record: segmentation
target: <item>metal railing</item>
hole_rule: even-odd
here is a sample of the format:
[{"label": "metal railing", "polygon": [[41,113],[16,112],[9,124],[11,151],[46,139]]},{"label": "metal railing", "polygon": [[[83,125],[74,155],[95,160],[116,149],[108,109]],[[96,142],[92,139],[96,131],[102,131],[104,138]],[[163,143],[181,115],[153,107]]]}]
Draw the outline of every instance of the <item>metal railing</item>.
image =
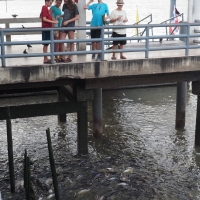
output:
[{"label": "metal railing", "polygon": [[[147,16],[134,24],[132,25],[137,25],[147,19],[150,18],[148,22],[146,23],[149,24],[152,22],[152,14],[151,14]],[[146,30],[147,29],[143,28],[145,29],[137,34],[133,35],[133,37],[135,36],[139,36],[137,35],[142,36],[143,36]],[[153,29],[151,29],[151,35],[153,35]],[[137,29],[138,31],[138,28]]]},{"label": "metal railing", "polygon": [[[184,20],[184,14],[183,13],[176,16],[177,17],[172,17],[160,23],[161,24],[171,24],[171,21],[178,17],[182,17],[182,20],[179,22],[183,22]],[[175,30],[178,26],[175,26],[172,31],[172,33],[169,32],[169,28],[168,30],[167,27],[165,28],[166,34],[167,35],[173,34]],[[168,41],[168,38],[167,39]]]},{"label": "metal railing", "polygon": [[[50,53],[41,53],[19,54],[5,54],[5,46],[12,45],[26,45],[27,41],[17,41],[5,42],[4,39],[5,33],[10,32],[24,31],[25,32],[30,30],[25,28],[20,30],[18,29],[0,29],[1,42],[0,40],[1,53],[0,58],[2,63],[2,67],[6,67],[6,59],[12,58],[29,57],[37,57],[50,56],[52,65],[54,62],[54,56],[63,55],[78,55],[98,53],[102,55],[102,61],[104,58],[104,54],[113,52],[113,50],[104,50],[105,42],[109,41],[132,40],[137,40],[141,39],[141,37],[131,37],[109,38],[104,38],[104,33],[108,28],[107,26],[97,27],[89,27],[85,26],[83,27],[73,27],[74,30],[101,29],[101,33],[102,37],[100,38],[90,39],[82,38],[84,39],[58,40],[54,40],[54,30],[71,30],[72,28],[46,28],[45,31],[50,31],[50,40],[46,41],[28,41],[29,45],[30,44],[50,44]],[[116,26],[112,26],[113,29],[122,28],[128,29],[131,28],[145,28],[146,35],[142,37],[145,42],[145,47],[137,48],[131,48],[114,50],[117,52],[145,52],[145,58],[149,58],[149,52],[152,51],[168,50],[185,49],[185,55],[189,55],[189,49],[196,49],[200,47],[199,45],[189,45],[189,39],[194,37],[198,37],[200,34],[190,34],[190,28],[193,26],[200,26],[200,23],[182,23],[178,26],[184,27],[185,33],[178,35],[168,35],[167,38],[185,38],[185,44],[181,45],[167,46],[151,47],[149,44],[151,39],[166,38],[166,35],[161,35],[149,36],[149,32],[151,28],[166,27],[174,27],[178,24],[152,24],[134,25]],[[101,50],[86,50],[70,52],[54,52],[54,43],[78,43],[97,42],[101,42]],[[44,28],[36,28],[31,31],[44,31]]]}]

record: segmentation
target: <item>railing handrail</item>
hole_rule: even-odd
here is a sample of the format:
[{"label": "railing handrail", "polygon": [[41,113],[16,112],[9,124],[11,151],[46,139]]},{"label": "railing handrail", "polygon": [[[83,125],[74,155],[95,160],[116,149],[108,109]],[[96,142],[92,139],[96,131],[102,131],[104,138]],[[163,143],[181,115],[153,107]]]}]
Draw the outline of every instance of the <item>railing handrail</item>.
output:
[{"label": "railing handrail", "polygon": [[[173,27],[177,26],[177,24],[142,24],[136,25],[112,26],[113,29],[117,29],[122,28],[126,29],[131,28],[146,28],[146,36],[136,37],[104,38],[104,30],[111,28],[111,26],[100,26],[98,29],[101,29],[101,33],[102,37],[101,38],[89,39],[84,38],[80,39],[66,40],[54,40],[53,35],[54,30],[78,30],[97,29],[98,27],[85,26],[80,26],[60,28],[45,28],[45,32],[46,31],[50,30],[50,40],[46,41],[20,41],[4,42],[4,37],[6,32],[20,31],[30,31],[30,28],[10,28],[8,29],[4,28],[0,30],[1,42],[0,40],[1,53],[0,57],[2,62],[2,67],[6,67],[5,58],[26,57],[40,57],[46,55],[51,57],[51,62],[54,63],[54,55],[70,55],[75,54],[79,55],[83,54],[102,53],[102,59],[104,59],[104,53],[112,53],[112,50],[105,50],[104,47],[105,41],[133,40],[137,40],[140,39],[145,40],[145,47],[141,48],[132,48],[116,50],[118,52],[145,52],[145,58],[148,58],[149,54],[149,51],[168,50],[181,49],[185,49],[185,55],[188,55],[189,49],[200,48],[200,45],[189,45],[189,38],[196,37],[200,34],[190,34],[190,26],[200,26],[200,23],[182,23],[178,25],[181,27],[186,26],[186,33],[178,35],[168,35],[167,37],[172,38],[185,38],[186,41],[185,44],[177,46],[171,46],[149,47],[149,39],[167,38],[166,35],[162,35],[150,36],[149,33],[150,28],[161,27],[168,27],[172,26]],[[89,50],[82,51],[66,52],[54,52],[54,42],[59,43],[63,43],[82,42],[86,43],[87,42],[101,42],[102,46],[101,50],[97,50],[93,51]],[[10,45],[23,45],[28,43],[33,44],[50,44],[50,53],[31,53],[27,55],[25,54],[5,54],[5,46]],[[44,28],[31,28],[32,31],[43,31]]]},{"label": "railing handrail", "polygon": [[172,20],[180,16],[182,17],[182,20],[180,21],[184,21],[184,13],[182,13],[174,17],[172,17],[160,23],[161,24],[165,23],[169,21],[171,22]]}]

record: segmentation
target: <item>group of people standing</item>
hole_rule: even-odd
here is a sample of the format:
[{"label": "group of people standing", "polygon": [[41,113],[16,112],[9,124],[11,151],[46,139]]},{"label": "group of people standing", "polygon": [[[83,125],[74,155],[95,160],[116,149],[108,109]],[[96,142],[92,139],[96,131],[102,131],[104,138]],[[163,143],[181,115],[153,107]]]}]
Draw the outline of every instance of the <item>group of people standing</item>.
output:
[{"label": "group of people standing", "polygon": [[[65,0],[61,11],[62,0],[56,0],[54,5],[52,7],[52,0],[45,0],[45,4],[42,8],[40,16],[42,23],[42,28],[61,27],[75,27],[75,22],[79,17],[79,12],[76,3],[72,0]],[[117,8],[109,14],[109,10],[107,4],[103,3],[102,0],[97,0],[97,3],[93,3],[95,0],[90,0],[84,7],[84,9],[92,10],[92,15],[91,26],[97,27],[99,26],[103,26],[108,19],[114,25],[124,25],[128,21],[126,13],[122,8],[124,4],[123,0],[117,0],[116,5],[117,3]],[[74,30],[65,30],[61,31],[54,31],[54,40],[59,40],[57,39],[64,40],[67,35],[69,39],[74,39]],[[113,29],[112,37],[126,37],[126,29]],[[64,55],[56,56],[55,59],[56,62],[72,62],[72,55],[69,55],[66,59]],[[91,38],[101,38],[101,29],[91,29]],[[54,50],[56,52],[64,52],[65,48],[64,43],[55,43]],[[123,49],[123,47],[126,43],[126,40],[121,40],[119,41],[113,41],[113,50],[120,44],[120,49]],[[45,31],[45,29],[42,33],[42,41],[50,40],[50,31]],[[100,42],[92,42],[92,50],[100,50],[101,48]],[[96,59],[96,61],[101,61],[101,54],[96,55],[92,53],[92,59]],[[44,56],[43,64],[47,64],[51,63],[47,56]],[[43,53],[47,53],[48,47],[49,44],[43,44]],[[70,51],[74,51],[74,44],[72,41],[70,44]],[[113,51],[113,55],[112,55],[111,59],[116,60],[115,52]],[[120,56],[121,59],[126,59],[126,58],[121,51]]]}]

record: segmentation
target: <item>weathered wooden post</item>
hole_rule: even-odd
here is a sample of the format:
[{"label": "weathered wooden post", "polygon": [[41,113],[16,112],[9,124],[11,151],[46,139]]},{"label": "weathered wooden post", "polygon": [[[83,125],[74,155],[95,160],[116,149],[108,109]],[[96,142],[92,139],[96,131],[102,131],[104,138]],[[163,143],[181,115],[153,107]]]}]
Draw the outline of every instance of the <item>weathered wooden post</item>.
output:
[{"label": "weathered wooden post", "polygon": [[197,95],[197,105],[196,118],[196,122],[195,137],[195,145],[196,145],[200,146],[200,82],[198,81],[193,81],[192,84],[192,93],[196,95]]},{"label": "weathered wooden post", "polygon": [[94,93],[93,108],[93,133],[94,137],[98,137],[96,138],[102,137],[103,132],[103,128],[102,111],[102,88],[97,88],[99,89],[94,89]]},{"label": "weathered wooden post", "polygon": [[81,111],[79,111],[77,115],[78,117],[78,153],[81,154],[87,154],[88,152],[88,125],[87,108],[87,102],[81,102]]},{"label": "weathered wooden post", "polygon": [[28,179],[29,175],[28,170],[28,161],[27,156],[27,152],[25,149],[24,160],[24,186],[26,194],[26,200],[28,200],[30,195],[29,194],[29,188],[28,185],[29,187]]},{"label": "weathered wooden post", "polygon": [[24,160],[24,186],[26,193],[26,200],[35,200],[37,199],[35,194],[31,180],[30,162],[30,158],[27,156],[27,152],[25,149]]},{"label": "weathered wooden post", "polygon": [[[57,91],[58,102],[64,102],[65,101],[65,97],[62,91],[61,87],[60,86]],[[58,114],[58,121],[62,123],[65,123],[66,121],[66,113],[62,113],[64,114]]]},{"label": "weathered wooden post", "polygon": [[185,126],[185,120],[186,104],[186,96],[187,86],[187,82],[179,82],[181,83],[177,83],[177,89],[176,106],[176,128],[184,128]]},{"label": "weathered wooden post", "polygon": [[15,176],[14,171],[13,154],[13,150],[12,133],[12,128],[10,116],[10,110],[11,109],[7,108],[7,117],[6,121],[7,127],[7,135],[8,151],[9,166],[10,182],[11,188],[11,192],[14,193],[15,191]]},{"label": "weathered wooden post", "polygon": [[52,146],[51,141],[50,130],[49,127],[46,131],[47,139],[48,143],[49,157],[51,169],[53,182],[54,189],[55,195],[56,200],[60,200],[60,198],[58,186],[57,177],[55,165],[54,159]]}]

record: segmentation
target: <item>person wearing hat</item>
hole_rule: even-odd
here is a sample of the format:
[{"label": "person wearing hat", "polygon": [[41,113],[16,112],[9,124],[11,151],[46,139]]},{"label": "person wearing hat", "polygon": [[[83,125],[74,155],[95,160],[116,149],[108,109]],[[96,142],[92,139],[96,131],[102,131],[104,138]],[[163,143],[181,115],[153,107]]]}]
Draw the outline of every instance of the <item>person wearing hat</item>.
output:
[{"label": "person wearing hat", "polygon": [[[117,3],[117,8],[111,12],[110,17],[110,23],[113,23],[113,25],[121,26],[122,25],[126,25],[124,24],[128,21],[126,12],[122,9],[124,4],[123,0],[117,0],[116,5]],[[125,28],[122,28],[118,29],[113,29],[113,32],[112,37],[118,37],[116,38],[122,37],[126,37],[126,30]],[[113,41],[113,50],[114,50],[115,50],[118,45],[119,43],[120,45],[120,49],[123,49],[123,47],[126,43],[126,40],[121,40],[119,41]],[[123,52],[120,52],[120,58],[122,59],[126,59],[126,58],[123,54]],[[111,58],[111,59],[116,60],[115,52],[113,51],[113,54]]]},{"label": "person wearing hat", "polygon": [[[103,3],[102,0],[98,0],[98,3],[95,3],[91,5],[90,4],[94,2],[94,0],[90,0],[84,7],[84,9],[92,10],[92,16],[93,14],[90,26],[103,26],[104,23],[103,20],[106,21],[109,17],[109,10],[107,4]],[[101,29],[95,29],[91,30],[91,38],[100,38],[101,36]],[[100,50],[101,48],[100,42],[92,42],[92,50]],[[101,54],[98,54],[96,61],[101,61]],[[92,54],[92,59],[95,59],[95,54]],[[103,18],[105,19],[101,19],[106,15],[108,15],[107,16]]]}]

